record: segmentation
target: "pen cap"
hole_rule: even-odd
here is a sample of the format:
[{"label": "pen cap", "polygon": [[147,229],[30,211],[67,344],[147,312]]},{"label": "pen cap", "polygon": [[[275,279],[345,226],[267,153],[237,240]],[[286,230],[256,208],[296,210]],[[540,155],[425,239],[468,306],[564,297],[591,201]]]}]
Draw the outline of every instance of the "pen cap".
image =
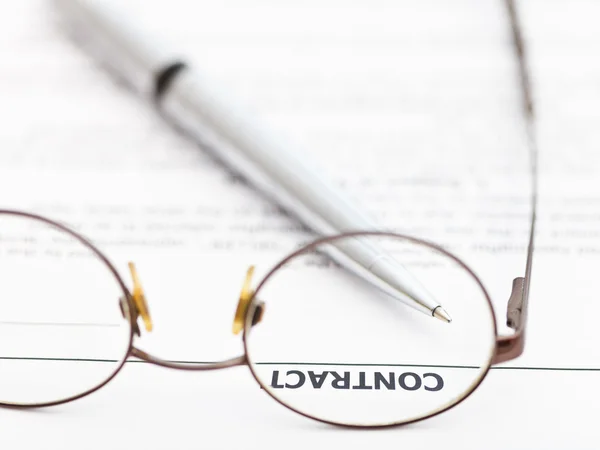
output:
[{"label": "pen cap", "polygon": [[169,49],[165,48],[153,38],[146,35],[136,28],[133,20],[129,20],[125,12],[114,8],[114,4],[105,0],[54,0],[64,25],[71,38],[91,54],[95,60],[136,93],[151,98],[155,96],[160,75],[166,70],[182,62]]}]

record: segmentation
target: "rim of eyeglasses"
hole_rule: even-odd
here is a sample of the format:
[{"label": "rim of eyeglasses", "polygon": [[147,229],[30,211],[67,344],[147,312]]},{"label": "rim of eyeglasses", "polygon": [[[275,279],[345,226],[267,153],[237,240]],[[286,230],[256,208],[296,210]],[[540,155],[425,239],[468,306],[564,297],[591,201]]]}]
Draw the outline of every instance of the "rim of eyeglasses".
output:
[{"label": "rim of eyeglasses", "polygon": [[[130,356],[132,351],[135,331],[137,328],[135,315],[131,313],[135,311],[135,307],[132,301],[130,293],[118,271],[103,253],[88,239],[64,224],[43,216],[25,211],[0,209],[0,216],[7,215],[28,219],[43,223],[60,231],[69,235],[91,251],[108,270],[112,274],[123,293],[126,300],[127,309],[123,311],[124,319],[128,322],[129,328],[129,332],[127,349],[122,357],[117,363],[112,373],[104,380],[94,387],[88,389],[83,392],[64,398],[52,401],[36,403],[21,403],[0,401],[0,407],[23,409],[54,406],[71,402],[87,396],[104,387],[118,375]],[[118,307],[118,299],[115,299],[115,307]]]},{"label": "rim of eyeglasses", "polygon": [[[498,336],[498,327],[491,298],[481,279],[461,258],[433,242],[413,236],[394,232],[376,231],[355,231],[324,237],[314,240],[298,249],[281,260],[264,275],[254,290],[252,301],[246,312],[245,323],[242,336],[246,361],[252,375],[256,381],[270,397],[283,406],[302,416],[330,425],[340,426],[350,428],[361,428],[365,429],[397,427],[420,421],[440,414],[458,405],[472,394],[481,384],[486,377],[497,358],[503,336]],[[479,376],[461,396],[458,400],[454,400],[430,413],[408,420],[372,425],[363,425],[349,424],[320,418],[304,412],[287,403],[272,393],[257,373],[249,355],[248,341],[253,325],[256,309],[259,304],[261,290],[280,269],[296,258],[313,250],[325,244],[341,239],[372,236],[395,238],[424,247],[439,253],[457,264],[459,268],[465,271],[475,282],[487,304],[487,307],[492,318],[493,334],[495,338],[495,344],[494,348],[485,364],[485,368]]]},{"label": "rim of eyeglasses", "polygon": [[[327,424],[349,428],[368,429],[386,428],[404,426],[434,417],[457,406],[471,396],[487,376],[492,366],[511,360],[521,355],[524,350],[534,247],[537,213],[537,192],[538,178],[537,167],[538,151],[533,98],[528,65],[526,55],[526,48],[521,26],[514,0],[504,0],[509,19],[513,45],[518,61],[518,79],[521,86],[522,110],[524,117],[531,185],[531,205],[526,262],[524,276],[514,279],[507,307],[506,324],[515,331],[511,336],[498,336],[496,316],[493,321],[496,345],[494,354],[479,378],[460,399],[422,416],[400,422],[370,425],[345,424],[317,417],[301,411],[277,397],[268,389],[264,388],[262,381],[255,371],[253,366],[248,360],[247,364],[254,378],[273,399],[283,406],[302,416]],[[489,306],[493,309],[489,295],[480,279],[461,259],[434,243],[421,239],[396,233],[376,232],[359,232],[344,233],[337,237],[359,235],[384,235],[400,237],[414,243],[426,246],[445,255],[457,263],[473,277],[482,290]],[[255,293],[260,292],[261,288],[276,271],[292,259],[336,237],[324,237],[316,240],[296,251],[280,262],[265,275],[255,289]],[[243,335],[244,353],[248,358],[247,337],[250,332],[258,298],[254,296],[246,315]]]}]

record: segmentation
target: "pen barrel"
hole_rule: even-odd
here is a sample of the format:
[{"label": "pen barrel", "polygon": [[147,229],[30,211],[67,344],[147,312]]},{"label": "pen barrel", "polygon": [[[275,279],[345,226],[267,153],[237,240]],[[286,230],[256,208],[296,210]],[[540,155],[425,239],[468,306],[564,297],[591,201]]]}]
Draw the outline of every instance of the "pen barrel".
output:
[{"label": "pen barrel", "polygon": [[308,165],[306,156],[292,150],[292,145],[271,131],[267,132],[250,113],[241,109],[238,102],[229,101],[227,94],[213,81],[203,77],[196,72],[182,70],[169,84],[159,101],[159,107],[166,118],[190,135],[219,160],[251,183],[269,198],[275,201],[315,232],[326,235],[347,231],[376,230],[376,224],[344,196],[338,187],[326,181],[326,177],[319,174],[319,169],[315,164]]},{"label": "pen barrel", "polygon": [[157,92],[157,79],[165,69],[181,62],[173,53],[172,49],[168,48],[135,26],[120,9],[114,8],[110,2],[103,2],[100,8],[94,0],[53,0],[61,12],[60,20],[73,41],[74,41],[93,57],[94,61],[109,71],[121,82],[138,94],[148,99],[153,99]]},{"label": "pen barrel", "polygon": [[[170,82],[158,101],[161,113],[177,127],[185,132],[223,163],[252,184],[265,196],[279,205],[315,233],[325,236],[347,232],[366,231],[379,231],[375,222],[344,194],[339,187],[330,183],[315,164],[309,164],[308,159],[283,138],[271,131],[267,132],[253,115],[242,108],[239,103],[229,100],[227,93],[215,82],[189,69],[182,69]],[[428,314],[439,305],[409,273],[404,267],[397,263],[369,238],[361,237],[347,241],[344,245],[328,248],[327,253],[341,265],[364,277],[376,276],[395,291],[400,290],[396,297],[408,305]]]},{"label": "pen barrel", "polygon": [[[237,102],[230,101],[226,92],[213,81],[187,67],[167,49],[162,47],[155,39],[137,28],[122,11],[112,10],[108,4],[97,5],[94,0],[53,0],[62,11],[63,20],[78,44],[91,53],[100,64],[142,97],[154,101],[163,115],[178,128],[183,130],[225,164],[314,232],[323,236],[360,231],[378,231],[377,225],[335,185],[330,183],[325,176],[319,176],[317,165],[308,166],[308,155],[301,154],[288,142],[271,131],[267,132],[253,115],[243,110]],[[398,293],[397,298],[413,308],[430,314],[439,305],[409,273],[369,239],[362,237],[344,245],[342,249],[334,247],[328,252],[333,259],[350,270],[376,277]]]}]

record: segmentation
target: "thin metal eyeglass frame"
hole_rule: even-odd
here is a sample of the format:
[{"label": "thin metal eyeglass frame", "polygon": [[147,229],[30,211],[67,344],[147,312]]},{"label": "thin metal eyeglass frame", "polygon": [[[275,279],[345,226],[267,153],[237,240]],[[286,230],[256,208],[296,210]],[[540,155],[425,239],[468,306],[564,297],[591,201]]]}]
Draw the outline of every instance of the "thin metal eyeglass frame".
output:
[{"label": "thin metal eyeglass frame", "polygon": [[[531,203],[532,205],[525,275],[514,279],[510,298],[507,309],[507,324],[516,331],[511,336],[498,336],[495,320],[496,349],[490,365],[480,379],[464,397],[445,408],[428,415],[406,422],[364,427],[328,422],[299,412],[275,398],[279,403],[306,417],[319,421],[339,426],[366,428],[378,428],[403,425],[427,419],[455,407],[471,395],[484,379],[491,366],[516,358],[522,354],[524,347],[532,267],[537,208],[537,157],[538,153],[532,92],[524,42],[514,0],[504,0],[510,20],[513,41],[519,64],[519,79],[521,86],[525,124],[528,141],[532,187]],[[112,374],[103,382],[97,386],[77,395],[51,402],[35,404],[0,403],[2,407],[27,409],[59,405],[83,398],[105,386],[122,370],[128,358],[135,357],[148,363],[171,369],[200,371],[207,370],[217,370],[244,365],[248,365],[255,379],[260,383],[248,362],[247,355],[246,338],[248,331],[252,326],[258,299],[254,296],[247,310],[243,337],[244,347],[244,354],[227,360],[203,364],[173,362],[156,357],[135,347],[134,343],[135,335],[140,335],[140,330],[137,324],[139,313],[133,301],[131,293],[113,265],[89,240],[62,224],[41,216],[21,211],[9,210],[0,210],[0,215],[9,214],[43,222],[68,234],[90,249],[109,270],[115,278],[123,292],[126,306],[123,313],[130,326],[129,349]],[[491,302],[479,278],[458,258],[435,244],[409,236],[391,233],[377,233],[393,236],[424,245],[441,252],[455,261],[470,273],[481,287],[490,306]],[[334,236],[329,236],[315,241],[288,256],[274,267],[263,279],[257,288],[283,264],[300,253],[323,243]],[[369,234],[368,230],[354,234]]]}]

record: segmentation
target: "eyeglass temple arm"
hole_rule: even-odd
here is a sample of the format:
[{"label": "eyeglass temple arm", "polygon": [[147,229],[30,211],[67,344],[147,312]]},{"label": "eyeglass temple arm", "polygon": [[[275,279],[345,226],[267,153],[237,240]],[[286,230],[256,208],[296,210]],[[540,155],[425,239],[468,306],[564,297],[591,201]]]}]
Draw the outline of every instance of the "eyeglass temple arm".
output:
[{"label": "eyeglass temple arm", "polygon": [[507,326],[515,330],[515,334],[508,336],[501,336],[497,338],[496,345],[496,353],[492,363],[495,364],[507,361],[520,356],[523,352],[525,341],[525,336],[529,298],[529,290],[531,279],[536,215],[535,206],[532,212],[530,234],[527,255],[526,268],[524,277],[518,277],[513,280],[511,294],[507,303],[506,322]]},{"label": "eyeglass temple arm", "polygon": [[514,0],[504,0],[510,20],[514,49],[517,55],[519,63],[519,78],[521,86],[523,104],[522,105],[527,132],[532,186],[532,206],[525,276],[514,279],[511,293],[507,307],[507,325],[516,331],[511,336],[501,336],[497,338],[496,347],[496,353],[492,361],[493,364],[501,363],[515,358],[522,354],[524,347],[529,295],[529,288],[531,277],[536,220],[537,198],[537,141],[534,126],[534,106],[529,71],[527,65],[525,43],[516,6]]}]

